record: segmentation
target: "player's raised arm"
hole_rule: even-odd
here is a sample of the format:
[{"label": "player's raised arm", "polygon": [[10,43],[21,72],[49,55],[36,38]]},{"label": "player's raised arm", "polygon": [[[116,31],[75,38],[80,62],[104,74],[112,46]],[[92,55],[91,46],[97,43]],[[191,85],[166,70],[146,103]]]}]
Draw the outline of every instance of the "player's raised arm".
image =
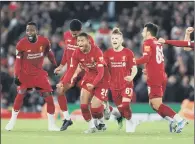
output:
[{"label": "player's raised arm", "polygon": [[151,46],[146,43],[144,43],[143,48],[143,56],[140,58],[136,59],[136,64],[138,65],[147,63],[149,61],[151,54]]},{"label": "player's raised arm", "polygon": [[46,51],[48,58],[53,65],[56,66],[57,66],[56,60],[54,54],[51,49],[51,44],[49,40],[47,39],[46,43],[47,47]]},{"label": "player's raised arm", "polygon": [[[186,30],[186,31],[184,39],[186,41],[191,41],[190,35],[191,35],[194,30],[194,28],[192,27],[188,27]],[[194,46],[192,47],[188,48],[190,47],[184,47],[184,50],[188,51],[192,49],[189,48],[194,48]]]}]

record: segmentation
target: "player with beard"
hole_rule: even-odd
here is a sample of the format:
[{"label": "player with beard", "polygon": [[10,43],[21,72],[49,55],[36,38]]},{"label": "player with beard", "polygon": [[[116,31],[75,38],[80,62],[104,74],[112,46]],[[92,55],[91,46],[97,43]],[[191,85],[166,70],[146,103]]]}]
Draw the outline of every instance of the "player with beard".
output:
[{"label": "player with beard", "polygon": [[48,130],[51,131],[59,131],[60,129],[56,127],[55,123],[55,119],[54,115],[55,109],[54,103],[52,95],[52,91],[53,91],[50,85],[47,72],[43,70],[42,66],[43,64],[44,57],[47,56],[51,62],[55,67],[57,66],[53,52],[51,50],[51,45],[48,39],[42,36],[38,35],[37,27],[35,23],[33,22],[29,22],[26,27],[26,37],[22,38],[17,44],[16,49],[16,53],[15,74],[15,83],[18,87],[17,88],[18,93],[14,101],[14,105],[13,106],[11,119],[4,129],[8,130],[12,130],[16,122],[17,117],[20,109],[23,103],[23,100],[27,90],[34,88],[40,92],[44,99],[47,104],[48,126]]}]

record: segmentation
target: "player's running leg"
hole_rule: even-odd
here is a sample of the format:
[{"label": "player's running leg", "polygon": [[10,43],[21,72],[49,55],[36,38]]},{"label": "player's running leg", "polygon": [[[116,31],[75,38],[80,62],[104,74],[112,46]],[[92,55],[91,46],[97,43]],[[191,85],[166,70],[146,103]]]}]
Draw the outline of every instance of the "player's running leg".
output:
[{"label": "player's running leg", "polygon": [[18,89],[18,93],[14,101],[14,105],[13,106],[11,118],[5,128],[5,129],[9,131],[13,129],[15,125],[17,118],[17,117],[19,113],[19,111],[23,103],[23,100],[26,93],[26,89]]},{"label": "player's running leg", "polygon": [[130,106],[131,98],[129,97],[123,97],[122,100],[122,106],[123,116],[126,120],[126,132],[131,133],[135,132],[136,128],[137,124],[138,126],[138,121],[132,119],[132,112]]},{"label": "player's running leg", "polygon": [[68,111],[67,104],[67,100],[65,94],[67,91],[67,90],[71,88],[72,86],[71,84],[67,84],[62,87],[57,87],[57,91],[58,101],[60,108],[62,111],[64,118],[63,123],[60,129],[62,131],[66,130],[68,127],[69,126],[73,124],[72,120],[70,119],[70,115]]},{"label": "player's running leg", "polygon": [[91,98],[92,96],[91,92],[87,91],[87,90],[83,88],[81,89],[80,102],[80,106],[82,114],[83,117],[86,122],[88,122],[89,125],[89,129],[83,132],[86,133],[95,133],[96,131],[96,127],[94,121],[94,120],[91,115],[91,112],[89,107],[90,107]]},{"label": "player's running leg", "polygon": [[104,118],[103,114],[104,110],[103,101],[98,98],[99,97],[94,96],[92,99],[91,104],[91,110],[92,116],[96,122],[96,128],[99,130],[104,130],[102,131],[106,130],[106,125],[104,123]]},{"label": "player's running leg", "polygon": [[105,103],[103,104],[104,106],[104,116],[105,120],[109,120],[110,118],[111,113],[110,108],[109,101],[107,100],[103,102]]},{"label": "player's running leg", "polygon": [[[175,132],[180,133],[186,124],[187,124],[189,123],[178,114],[168,106],[162,103],[162,98],[153,98],[151,99],[150,100],[150,104],[153,109],[161,116],[164,118],[168,118],[170,121],[170,132]],[[175,120],[176,124],[175,126],[174,122]],[[174,121],[171,120],[173,119]]]},{"label": "player's running leg", "polygon": [[54,115],[55,111],[55,107],[52,95],[50,92],[42,92],[42,96],[43,96],[45,101],[47,104],[47,109],[48,123],[48,130],[51,131],[60,131],[60,128],[57,127],[55,123],[55,117]]}]

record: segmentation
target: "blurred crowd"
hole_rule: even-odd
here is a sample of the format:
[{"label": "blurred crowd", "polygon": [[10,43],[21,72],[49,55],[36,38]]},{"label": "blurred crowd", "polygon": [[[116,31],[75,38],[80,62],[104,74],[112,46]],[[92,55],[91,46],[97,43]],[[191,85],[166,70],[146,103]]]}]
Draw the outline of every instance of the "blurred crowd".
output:
[{"label": "blurred crowd", "polygon": [[[136,57],[140,57],[142,41],[141,32],[145,23],[150,22],[158,24],[160,28],[158,36],[167,39],[175,39],[180,40],[184,39],[185,29],[190,26],[194,26],[194,2],[103,2],[50,2],[32,2],[2,2],[1,9],[1,86],[1,106],[6,108],[12,106],[16,93],[16,87],[13,82],[14,74],[15,46],[18,40],[25,35],[26,22],[32,21],[38,23],[39,33],[49,38],[52,44],[52,49],[55,55],[58,64],[60,64],[63,52],[64,45],[63,40],[63,32],[68,30],[68,27],[70,20],[76,18],[81,20],[84,26],[83,30],[87,32],[92,36],[99,47],[104,51],[110,47],[109,38],[110,31],[114,26],[118,26],[124,34],[124,45],[127,47],[132,49]],[[164,102],[180,102],[187,98],[193,100],[194,96],[194,52],[187,52],[180,48],[164,45],[164,51],[166,70],[168,77],[167,87],[164,98]],[[143,67],[139,67],[138,73],[134,81],[136,87],[134,87],[136,98],[135,102],[148,102],[146,79],[142,72]],[[23,111],[39,111],[44,102],[37,92],[32,91],[27,94],[24,100]],[[53,74],[53,67],[46,57],[43,68],[48,71],[51,84],[54,89],[60,77]],[[67,94],[68,103],[79,103],[79,88],[72,88]]]}]

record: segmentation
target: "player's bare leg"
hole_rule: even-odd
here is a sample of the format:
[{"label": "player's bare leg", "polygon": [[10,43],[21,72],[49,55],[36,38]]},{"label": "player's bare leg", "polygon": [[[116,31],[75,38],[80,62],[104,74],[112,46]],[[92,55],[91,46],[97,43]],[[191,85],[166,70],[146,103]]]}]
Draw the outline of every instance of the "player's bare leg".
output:
[{"label": "player's bare leg", "polygon": [[95,96],[92,98],[91,105],[92,118],[93,117],[95,119],[96,127],[98,130],[104,130],[102,131],[106,130],[106,125],[104,123],[104,118],[103,114],[104,110],[103,101],[99,99]]},{"label": "player's bare leg", "polygon": [[53,99],[51,92],[42,92],[42,96],[43,96],[45,101],[47,104],[47,109],[48,123],[48,130],[51,131],[60,131],[60,128],[57,127],[55,123],[55,117],[54,115],[55,111],[55,107]]},{"label": "player's bare leg", "polygon": [[88,121],[89,127],[89,129],[83,132],[86,133],[95,133],[96,131],[96,127],[94,121],[93,117],[92,119],[90,108],[89,110],[92,94],[90,92],[83,88],[81,90],[80,100],[80,104],[81,110],[83,117],[84,118],[87,123]]},{"label": "player's bare leg", "polygon": [[67,84],[61,87],[62,86],[59,86],[57,87],[57,91],[58,101],[60,108],[62,111],[64,118],[63,123],[60,130],[63,131],[67,129],[68,127],[69,126],[73,124],[72,119],[71,121],[67,106],[67,100],[65,94],[72,86],[71,84]]},{"label": "player's bare leg", "polygon": [[[167,120],[171,121],[170,122],[170,132],[175,132],[180,133],[185,126],[185,125],[189,123],[178,114],[174,111],[168,106],[162,103],[162,98],[152,98],[154,99],[150,99],[150,101],[149,101],[152,108],[161,116]],[[174,123],[175,121],[176,123],[176,124]]]},{"label": "player's bare leg", "polygon": [[23,100],[26,93],[26,89],[24,89],[20,90],[22,89],[18,90],[18,93],[14,101],[14,103],[12,111],[12,115],[8,123],[5,128],[5,129],[9,131],[13,129],[15,125],[17,118],[17,117],[19,113],[19,111],[23,103]]}]

